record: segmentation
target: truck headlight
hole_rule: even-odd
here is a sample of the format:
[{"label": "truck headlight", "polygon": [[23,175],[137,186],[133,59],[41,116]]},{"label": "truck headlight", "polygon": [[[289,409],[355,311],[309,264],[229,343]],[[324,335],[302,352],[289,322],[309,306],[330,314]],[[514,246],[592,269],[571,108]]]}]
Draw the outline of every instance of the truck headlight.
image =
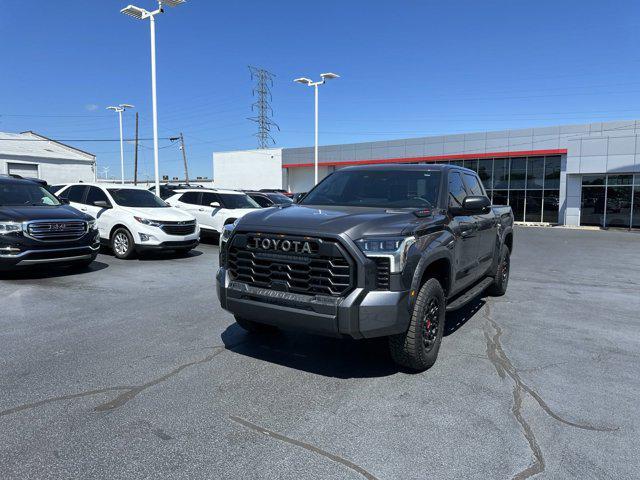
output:
[{"label": "truck headlight", "polygon": [[11,233],[22,232],[23,228],[22,229],[22,224],[17,222],[0,222],[0,235],[11,234]]},{"label": "truck headlight", "polygon": [[405,265],[408,250],[416,242],[416,237],[412,236],[400,237],[380,237],[364,238],[360,239],[355,242],[362,252],[368,257],[381,257],[390,259],[390,269],[391,273],[398,273],[402,271]]},{"label": "truck headlight", "polygon": [[220,242],[221,244],[229,240],[230,237],[237,225],[240,219],[236,219],[233,223],[234,224],[228,224],[224,226],[222,232],[220,236]]},{"label": "truck headlight", "polygon": [[136,216],[134,216],[134,219],[140,223],[144,224],[145,225],[157,227],[161,227],[162,223],[159,221],[144,218]]}]

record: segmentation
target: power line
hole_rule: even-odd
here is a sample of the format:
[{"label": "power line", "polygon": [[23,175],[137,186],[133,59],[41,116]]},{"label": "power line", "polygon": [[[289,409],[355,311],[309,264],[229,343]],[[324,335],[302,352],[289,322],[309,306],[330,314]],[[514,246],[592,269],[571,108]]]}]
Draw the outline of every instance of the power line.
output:
[{"label": "power line", "polygon": [[273,116],[273,110],[270,104],[272,98],[271,91],[274,75],[266,70],[258,67],[249,66],[252,80],[256,80],[257,84],[252,91],[254,98],[257,94],[257,99],[251,106],[252,111],[257,112],[257,116],[248,118],[250,120],[258,124],[258,131],[255,135],[258,139],[259,148],[264,149],[276,143],[271,134],[272,127],[276,128],[280,130],[279,126],[270,118]]}]

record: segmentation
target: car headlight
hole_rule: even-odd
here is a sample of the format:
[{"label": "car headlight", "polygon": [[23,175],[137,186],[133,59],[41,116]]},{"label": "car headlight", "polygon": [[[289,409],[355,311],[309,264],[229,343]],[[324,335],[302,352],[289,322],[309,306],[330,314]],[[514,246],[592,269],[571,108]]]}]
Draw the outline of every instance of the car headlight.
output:
[{"label": "car headlight", "polygon": [[11,234],[11,233],[22,232],[23,228],[22,229],[22,224],[17,222],[0,222],[0,235]]},{"label": "car headlight", "polygon": [[364,238],[360,239],[355,242],[362,252],[368,257],[381,257],[390,259],[390,273],[398,273],[402,271],[405,265],[408,250],[416,242],[416,237],[412,236],[400,237],[382,237]]},{"label": "car headlight", "polygon": [[134,216],[134,219],[140,223],[144,224],[145,225],[157,227],[161,227],[162,223],[159,221],[144,218],[140,217]]}]

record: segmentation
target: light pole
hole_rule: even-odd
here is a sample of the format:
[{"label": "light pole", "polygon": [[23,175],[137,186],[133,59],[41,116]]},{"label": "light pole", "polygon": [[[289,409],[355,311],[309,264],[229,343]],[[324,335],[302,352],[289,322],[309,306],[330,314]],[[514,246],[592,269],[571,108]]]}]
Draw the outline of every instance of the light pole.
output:
[{"label": "light pole", "polygon": [[112,110],[118,113],[119,119],[120,144],[121,171],[121,183],[123,184],[125,183],[124,174],[124,163],[123,140],[122,112],[129,108],[134,108],[134,106],[129,104],[121,104],[117,106],[111,106],[107,107],[107,110]]},{"label": "light pole", "polygon": [[154,155],[155,183],[155,192],[158,197],[160,195],[159,174],[158,144],[157,109],[156,80],[156,59],[155,36],[155,15],[159,14],[164,12],[163,5],[167,5],[174,7],[185,2],[185,0],[159,0],[157,9],[151,12],[139,7],[130,5],[122,9],[121,13],[131,16],[137,19],[143,20],[149,17],[150,23],[151,53],[152,100],[153,116],[153,133]]},{"label": "light pole", "polygon": [[300,83],[315,88],[315,139],[314,162],[314,185],[318,184],[318,86],[324,84],[327,80],[339,78],[339,75],[332,73],[324,73],[320,75],[322,79],[321,81],[314,82],[310,79],[305,77],[295,79],[294,82]]}]

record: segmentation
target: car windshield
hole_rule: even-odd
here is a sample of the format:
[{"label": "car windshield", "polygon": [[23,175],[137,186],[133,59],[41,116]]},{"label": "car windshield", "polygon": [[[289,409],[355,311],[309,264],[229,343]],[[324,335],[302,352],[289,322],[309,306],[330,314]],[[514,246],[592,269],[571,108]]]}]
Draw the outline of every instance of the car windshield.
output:
[{"label": "car windshield", "polygon": [[339,171],[330,175],[304,197],[299,204],[306,205],[325,205],[375,207],[384,208],[388,207],[399,208],[418,208],[431,207],[437,204],[440,182],[440,171],[416,170],[352,170],[350,171]]},{"label": "car windshield", "polygon": [[279,204],[285,204],[292,203],[292,199],[289,198],[282,194],[278,193],[267,193],[266,196],[271,199],[274,203]]},{"label": "car windshield", "polygon": [[225,208],[233,209],[240,208],[260,208],[260,205],[252,199],[246,194],[229,194],[217,193],[222,202]]},{"label": "car windshield", "polygon": [[153,208],[168,207],[169,205],[149,191],[138,189],[128,189],[124,188],[120,189],[110,189],[107,190],[113,198],[116,204],[127,207],[148,208]]},{"label": "car windshield", "polygon": [[9,182],[0,184],[0,206],[55,206],[60,205],[58,199],[44,188],[39,185],[32,183],[17,183]]}]

